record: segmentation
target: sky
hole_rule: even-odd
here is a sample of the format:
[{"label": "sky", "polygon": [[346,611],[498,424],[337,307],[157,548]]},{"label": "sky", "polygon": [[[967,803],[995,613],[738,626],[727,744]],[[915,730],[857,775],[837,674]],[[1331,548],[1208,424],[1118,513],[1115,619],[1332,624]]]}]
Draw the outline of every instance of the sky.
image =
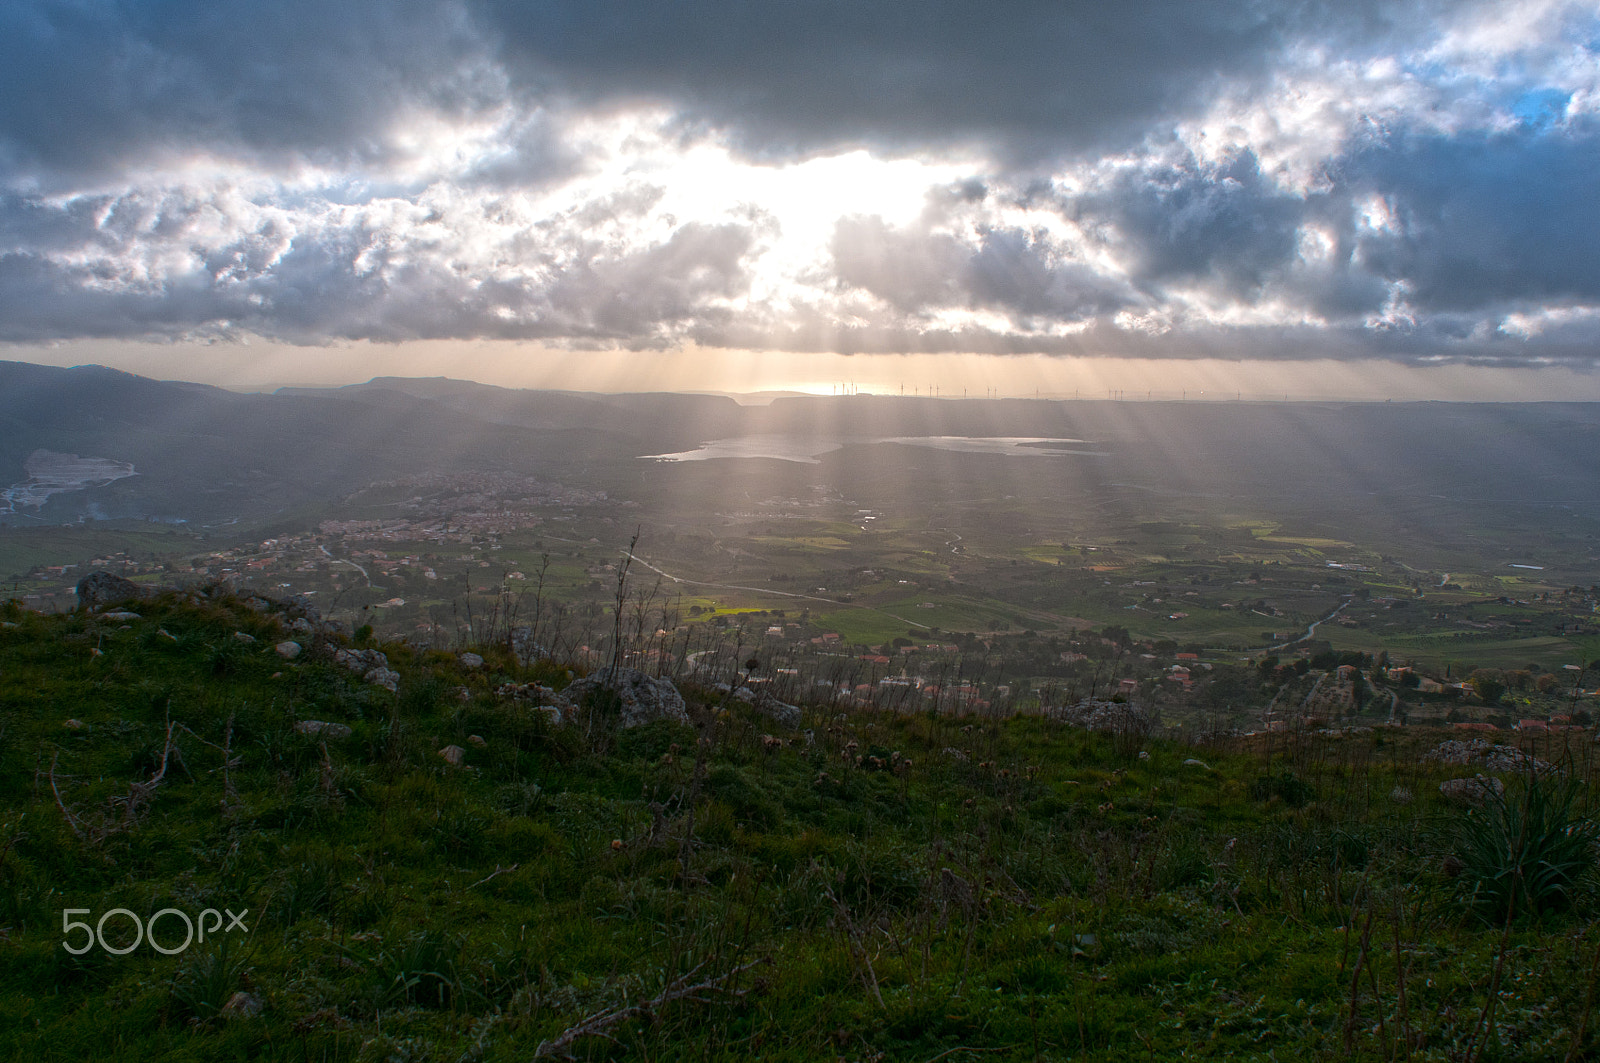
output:
[{"label": "sky", "polygon": [[90,360],[153,375],[243,386],[350,382],[378,375],[447,375],[512,385],[618,390],[861,390],[1191,396],[1600,398],[1600,2],[1450,0],[859,2],[425,0],[7,0],[0,20],[0,358],[68,364]]}]

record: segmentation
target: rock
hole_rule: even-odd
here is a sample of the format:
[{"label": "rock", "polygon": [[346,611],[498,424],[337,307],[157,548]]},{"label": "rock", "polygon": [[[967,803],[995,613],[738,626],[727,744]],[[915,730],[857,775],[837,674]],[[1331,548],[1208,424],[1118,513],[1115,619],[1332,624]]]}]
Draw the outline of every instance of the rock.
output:
[{"label": "rock", "polygon": [[[536,683],[514,684],[507,683],[496,689],[497,696],[523,702],[532,703],[532,707],[544,714],[551,725],[560,725],[577,707],[562,694],[558,694],[551,688]],[[470,699],[470,693],[463,687],[464,700]]]},{"label": "rock", "polygon": [[115,610],[99,614],[102,619],[120,621],[136,620],[142,619],[141,614],[125,610]]},{"label": "rock", "polygon": [[252,636],[247,633],[240,631],[235,631],[233,637],[240,642],[248,644],[254,644],[257,640]]},{"label": "rock", "polygon": [[382,687],[392,692],[396,692],[400,677],[398,673],[385,667],[379,667],[371,670],[364,675],[365,681]]},{"label": "rock", "polygon": [[670,680],[653,678],[633,668],[606,669],[572,683],[565,692],[567,698],[578,704],[592,693],[603,690],[614,692],[620,699],[619,725],[624,728],[636,727],[662,719],[685,724],[690,723],[685,701]]},{"label": "rock", "polygon": [[70,730],[75,731],[82,730],[85,726],[83,722],[76,718],[70,718],[64,722],[64,727]]},{"label": "rock", "polygon": [[1084,699],[1074,705],[1047,709],[1046,714],[1048,718],[1092,730],[1115,732],[1121,734],[1142,734],[1148,732],[1154,722],[1148,714],[1131,704],[1093,699]]},{"label": "rock", "polygon": [[945,747],[942,754],[962,763],[968,762],[969,758],[966,752],[954,747]]},{"label": "rock", "polygon": [[387,669],[388,663],[386,656],[381,651],[360,649],[352,650],[340,648],[334,652],[334,661],[352,672],[363,676],[376,669]]},{"label": "rock", "polygon": [[465,755],[465,750],[459,746],[451,744],[438,751],[440,756],[448,763],[454,766],[458,766],[463,763]]},{"label": "rock", "polygon": [[295,730],[299,733],[312,736],[321,735],[325,737],[336,739],[342,739],[350,737],[353,733],[351,728],[345,724],[314,720],[303,720],[295,723]]},{"label": "rock", "polygon": [[141,599],[146,596],[144,588],[130,580],[102,570],[96,570],[80,580],[75,588],[80,607],[87,609],[95,609],[107,604],[121,601]]},{"label": "rock", "polygon": [[1433,760],[1446,765],[1465,766],[1489,772],[1511,772],[1531,769],[1540,773],[1556,770],[1552,766],[1513,746],[1491,743],[1481,738],[1466,741],[1448,740],[1422,756],[1421,760]]},{"label": "rock", "polygon": [[9,621],[0,622],[0,628],[7,629],[17,629],[21,626],[18,623]]},{"label": "rock", "polygon": [[548,652],[544,646],[534,640],[532,626],[524,625],[519,625],[512,629],[510,637],[510,643],[514,653],[522,663],[526,664],[537,658],[548,656]]},{"label": "rock", "polygon": [[286,640],[275,645],[275,651],[279,656],[292,661],[302,653],[302,646],[297,642],[290,640]]},{"label": "rock", "polygon": [[234,993],[223,1007],[220,1013],[229,1018],[253,1018],[261,1012],[263,1006],[261,997],[241,990]]},{"label": "rock", "polygon": [[279,603],[286,614],[297,619],[304,619],[309,623],[314,624],[320,620],[320,613],[309,597],[304,594],[296,594],[290,596]]},{"label": "rock", "polygon": [[484,659],[478,654],[469,652],[465,652],[460,654],[457,658],[462,667],[469,669],[476,669],[481,668],[484,664]]},{"label": "rock", "polygon": [[1446,780],[1440,784],[1439,788],[1442,795],[1453,803],[1470,806],[1479,806],[1491,796],[1498,797],[1503,796],[1505,788],[1501,780],[1479,774],[1471,778]]},{"label": "rock", "polygon": [[314,626],[311,621],[303,617],[293,619],[290,625],[290,630],[298,634],[311,634],[314,630]]},{"label": "rock", "polygon": [[1399,804],[1408,804],[1412,801],[1413,796],[1410,790],[1397,784],[1391,791],[1389,797],[1395,802]]},{"label": "rock", "polygon": [[790,729],[796,729],[802,720],[802,710],[797,706],[782,702],[774,698],[768,698],[758,703],[757,708],[762,714],[781,726]]},{"label": "rock", "polygon": [[478,735],[474,734],[467,737],[467,743],[477,748],[486,748],[487,744],[485,739]]},{"label": "rock", "polygon": [[1137,758],[1142,761],[1147,761],[1151,759],[1150,754],[1146,751],[1140,751]]},{"label": "rock", "polygon": [[1190,758],[1183,761],[1184,766],[1198,767],[1205,770],[1210,770],[1208,765],[1199,759],[1194,758]]},{"label": "rock", "polygon": [[242,604],[246,607],[258,613],[265,613],[270,611],[272,607],[272,603],[263,597],[255,596],[250,596],[242,600]]}]

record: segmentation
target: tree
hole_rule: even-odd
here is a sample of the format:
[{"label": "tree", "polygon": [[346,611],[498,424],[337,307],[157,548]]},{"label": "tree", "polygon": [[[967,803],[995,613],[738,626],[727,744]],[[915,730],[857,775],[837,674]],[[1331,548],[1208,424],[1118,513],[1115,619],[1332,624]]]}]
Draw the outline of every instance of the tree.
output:
[{"label": "tree", "polygon": [[1505,683],[1492,673],[1484,670],[1479,670],[1472,673],[1468,680],[1469,684],[1485,705],[1497,705],[1507,689]]}]

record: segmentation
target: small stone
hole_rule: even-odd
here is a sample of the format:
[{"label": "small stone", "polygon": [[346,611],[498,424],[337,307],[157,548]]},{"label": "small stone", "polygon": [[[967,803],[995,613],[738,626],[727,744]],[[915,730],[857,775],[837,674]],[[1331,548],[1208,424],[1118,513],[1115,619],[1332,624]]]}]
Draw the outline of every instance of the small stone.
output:
[{"label": "small stone", "polygon": [[301,634],[309,634],[313,632],[314,628],[311,622],[304,617],[300,617],[293,620],[289,628],[296,633]]},{"label": "small stone", "polygon": [[1198,767],[1204,769],[1209,770],[1209,766],[1199,759],[1193,758],[1189,758],[1182,762],[1184,766]]},{"label": "small stone", "polygon": [[1391,800],[1399,804],[1409,804],[1413,798],[1411,791],[1405,787],[1397,785],[1391,790],[1390,795]]},{"label": "small stone", "polygon": [[342,723],[313,720],[303,720],[296,723],[295,728],[298,733],[309,735],[322,735],[329,738],[338,739],[349,738],[353,732],[350,727]]},{"label": "small stone", "polygon": [[382,687],[392,692],[397,691],[397,687],[400,676],[397,672],[384,667],[379,667],[367,672],[364,677],[366,681]]},{"label": "small stone", "polygon": [[445,747],[439,750],[439,754],[445,761],[453,766],[458,766],[463,763],[465,755],[465,751],[462,747],[452,744]]},{"label": "small stone", "polygon": [[278,655],[288,660],[293,660],[301,654],[302,648],[299,643],[291,640],[287,640],[277,644],[275,650]]},{"label": "small stone", "polygon": [[257,640],[252,636],[247,633],[240,631],[235,631],[233,637],[240,642],[248,644],[254,644]]},{"label": "small stone", "polygon": [[142,619],[141,614],[125,610],[116,610],[99,614],[102,619],[111,620],[122,621]]},{"label": "small stone", "polygon": [[221,1010],[221,1014],[230,1018],[252,1018],[260,1013],[263,1005],[260,997],[242,990],[234,993]]},{"label": "small stone", "polygon": [[486,748],[487,744],[486,740],[478,735],[474,734],[468,736],[467,740],[469,744],[477,748]]},{"label": "small stone", "polygon": [[18,629],[20,625],[18,623],[9,621],[0,622],[0,628],[9,629]]},{"label": "small stone", "polygon": [[1137,758],[1142,761],[1147,761],[1151,759],[1150,754],[1146,751],[1140,751]]},{"label": "small stone", "polygon": [[1453,803],[1471,806],[1481,805],[1491,794],[1496,797],[1502,796],[1505,790],[1504,783],[1498,779],[1481,775],[1470,778],[1446,780],[1440,784],[1439,789],[1442,795]]},{"label": "small stone", "polygon": [[469,669],[474,669],[481,668],[484,664],[484,660],[479,654],[468,652],[458,655],[458,660],[462,667]]},{"label": "small stone", "polygon": [[611,847],[613,851],[621,851],[623,848],[623,843],[621,839],[613,839],[611,843]]},{"label": "small stone", "polygon": [[78,731],[83,729],[85,725],[82,721],[76,718],[70,718],[64,722],[64,726],[68,729],[74,731]]}]

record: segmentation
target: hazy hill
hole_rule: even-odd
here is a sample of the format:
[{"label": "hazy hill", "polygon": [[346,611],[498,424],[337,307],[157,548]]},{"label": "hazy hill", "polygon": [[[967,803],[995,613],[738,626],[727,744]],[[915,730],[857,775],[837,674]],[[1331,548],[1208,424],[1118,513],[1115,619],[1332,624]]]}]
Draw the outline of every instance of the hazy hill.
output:
[{"label": "hazy hill", "polygon": [[625,456],[631,442],[582,425],[547,431],[494,423],[442,404],[387,390],[358,396],[334,394],[241,395],[195,384],[156,381],[95,366],[61,369],[0,362],[0,483],[20,482],[26,457],[39,448],[133,463],[138,475],[105,486],[53,496],[36,515],[48,521],[71,521],[83,516],[202,520],[267,515],[292,506],[339,497],[373,481],[424,472],[476,469],[532,470],[568,461]]},{"label": "hazy hill", "polygon": [[[1600,493],[1600,404],[1119,402],[792,396],[745,408],[726,396],[679,394],[596,394],[508,389],[444,378],[382,378],[338,389],[284,389],[271,395],[242,395],[195,384],[155,381],[100,367],[53,368],[0,362],[0,487],[23,479],[22,460],[38,448],[134,463],[139,475],[99,488],[55,496],[37,515],[58,522],[89,516],[206,519],[268,514],[341,497],[371,481],[430,471],[504,468],[536,475],[562,468],[596,486],[641,483],[640,455],[691,449],[706,440],[751,435],[802,436],[846,444],[812,468],[839,491],[877,497],[981,499],[986,491],[1044,500],[1094,493],[1194,499],[1238,513],[1315,512],[1334,519],[1387,517],[1426,504],[1432,527],[1446,527],[1479,510],[1511,525],[1542,520],[1529,507],[1560,507],[1591,520]],[[753,499],[802,490],[813,474],[779,462],[723,462],[657,474],[661,499],[696,507],[716,485],[737,482]],[[1031,436],[1085,440],[1094,454],[1025,461],[990,455],[953,454],[872,441],[913,436]],[[995,485],[1004,460],[1004,491]]]}]

